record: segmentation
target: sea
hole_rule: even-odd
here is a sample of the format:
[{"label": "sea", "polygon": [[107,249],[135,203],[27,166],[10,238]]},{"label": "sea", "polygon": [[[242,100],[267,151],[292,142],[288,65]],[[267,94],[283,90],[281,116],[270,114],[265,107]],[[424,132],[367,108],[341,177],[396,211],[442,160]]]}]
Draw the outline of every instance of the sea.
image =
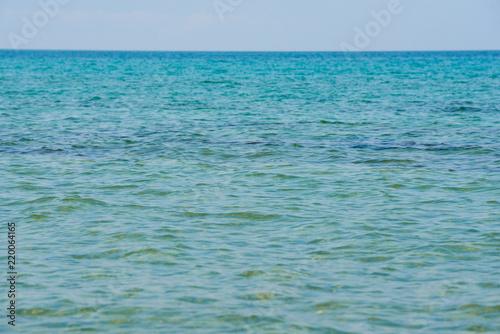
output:
[{"label": "sea", "polygon": [[[16,331],[24,333],[285,333],[500,333],[500,52],[274,53],[31,51],[4,51],[0,51],[0,202],[3,248],[2,277],[7,277],[7,222],[16,223]],[[8,282],[2,278],[0,331],[8,332]]]}]

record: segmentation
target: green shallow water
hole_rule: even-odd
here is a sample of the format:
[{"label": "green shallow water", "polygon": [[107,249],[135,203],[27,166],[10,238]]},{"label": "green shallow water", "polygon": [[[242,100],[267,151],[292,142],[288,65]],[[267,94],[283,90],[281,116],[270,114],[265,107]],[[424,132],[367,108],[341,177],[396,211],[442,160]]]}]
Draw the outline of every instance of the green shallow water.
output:
[{"label": "green shallow water", "polygon": [[383,53],[348,55],[320,53],[159,53],[1,52],[0,57],[0,208],[4,222],[15,221],[18,227],[18,329],[25,333],[91,332],[138,333],[435,333],[500,332],[500,53]]}]

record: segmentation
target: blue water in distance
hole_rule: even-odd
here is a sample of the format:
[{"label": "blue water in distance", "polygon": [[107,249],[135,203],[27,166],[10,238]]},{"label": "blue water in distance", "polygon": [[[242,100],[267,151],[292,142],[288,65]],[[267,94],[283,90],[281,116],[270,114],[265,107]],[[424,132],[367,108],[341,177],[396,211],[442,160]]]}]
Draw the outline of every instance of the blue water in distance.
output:
[{"label": "blue water in distance", "polygon": [[[89,332],[138,333],[431,333],[500,332],[500,52],[396,53],[197,53],[0,51],[0,207],[3,223],[17,222],[18,246],[18,329],[24,333]],[[4,280],[1,301],[6,308],[6,285]]]}]

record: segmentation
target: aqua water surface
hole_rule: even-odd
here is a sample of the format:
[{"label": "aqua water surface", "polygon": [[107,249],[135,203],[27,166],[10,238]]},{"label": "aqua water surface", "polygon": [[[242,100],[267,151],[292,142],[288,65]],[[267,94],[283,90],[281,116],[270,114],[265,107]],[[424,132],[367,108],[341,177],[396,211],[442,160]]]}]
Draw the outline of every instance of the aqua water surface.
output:
[{"label": "aqua water surface", "polygon": [[[329,53],[156,53],[1,51],[0,56],[0,206],[3,224],[16,221],[18,244],[18,313],[16,330],[25,333],[89,332],[134,333],[500,333],[500,52],[448,53],[370,53],[353,55]],[[0,293],[3,306],[7,304],[6,293]],[[4,318],[1,331],[9,331]]]}]

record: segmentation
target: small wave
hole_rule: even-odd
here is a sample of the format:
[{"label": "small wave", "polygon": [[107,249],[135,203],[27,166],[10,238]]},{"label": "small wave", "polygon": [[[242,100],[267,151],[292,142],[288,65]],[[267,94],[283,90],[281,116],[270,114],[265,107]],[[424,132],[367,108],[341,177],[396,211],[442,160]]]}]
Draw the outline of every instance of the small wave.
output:
[{"label": "small wave", "polygon": [[417,163],[417,161],[409,159],[370,159],[372,160],[358,161],[352,162],[355,164],[412,164]]},{"label": "small wave", "polygon": [[342,309],[347,308],[347,306],[339,304],[340,303],[334,302],[324,302],[326,303],[315,304],[314,307],[320,310],[325,311]]},{"label": "small wave", "polygon": [[463,106],[453,106],[447,107],[442,110],[443,111],[447,113],[452,113],[471,112],[479,112],[484,110],[482,109],[477,107],[471,106],[467,106],[461,105]]},{"label": "small wave", "polygon": [[392,257],[374,256],[376,257],[367,257],[358,259],[358,261],[363,262],[378,262],[387,261],[392,259]]},{"label": "small wave", "polygon": [[53,197],[49,196],[47,197],[43,197],[33,200],[25,202],[25,204],[36,204],[50,202],[58,199],[57,197]]},{"label": "small wave", "polygon": [[76,196],[67,197],[61,200],[61,201],[66,202],[75,202],[87,204],[102,205],[107,205],[107,203],[95,199],[89,198],[83,198],[78,195],[74,195]]},{"label": "small wave", "polygon": [[133,251],[123,254],[123,257],[135,257],[152,256],[156,256],[163,255],[163,253],[162,252],[157,250],[157,249],[152,248],[148,248],[148,249],[139,250],[137,251]]},{"label": "small wave", "polygon": [[180,301],[195,304],[208,304],[213,303],[217,301],[216,299],[207,298],[193,297],[183,297],[178,299]]},{"label": "small wave", "polygon": [[261,294],[247,295],[239,296],[239,298],[247,300],[259,300],[263,301],[268,300],[272,300],[276,298],[276,297],[280,295],[276,293],[259,293]]},{"label": "small wave", "polygon": [[100,189],[112,189],[110,190],[116,189],[133,188],[139,187],[136,185],[115,185],[113,186],[108,186],[100,187]]},{"label": "small wave", "polygon": [[263,220],[280,218],[281,216],[282,215],[272,214],[260,214],[249,212],[236,212],[232,213],[227,213],[222,215],[223,217],[238,218],[252,219],[259,220]]},{"label": "small wave", "polygon": [[264,272],[259,270],[256,270],[252,271],[246,271],[241,274],[241,276],[248,277],[252,277],[260,275],[264,273]]}]

